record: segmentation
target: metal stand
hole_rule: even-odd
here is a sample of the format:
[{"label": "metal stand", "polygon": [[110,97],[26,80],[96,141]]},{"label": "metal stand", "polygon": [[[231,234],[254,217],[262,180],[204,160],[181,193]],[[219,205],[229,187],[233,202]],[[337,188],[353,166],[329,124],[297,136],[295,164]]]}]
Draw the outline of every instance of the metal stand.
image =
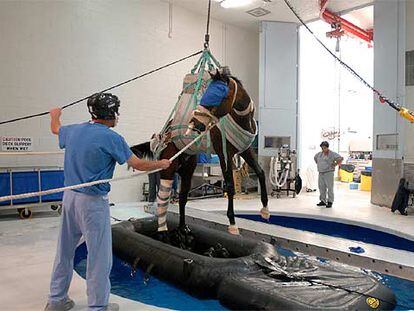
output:
[{"label": "metal stand", "polygon": [[[217,197],[222,197],[224,193],[224,181],[222,175],[212,175],[212,169],[216,168],[220,168],[220,164],[207,163],[197,164],[197,169],[198,173],[193,175],[197,177],[201,177],[203,183],[192,188],[189,193],[189,199],[197,199]],[[202,193],[201,196],[190,196],[198,191]],[[215,184],[220,181],[221,186],[216,186]]]}]

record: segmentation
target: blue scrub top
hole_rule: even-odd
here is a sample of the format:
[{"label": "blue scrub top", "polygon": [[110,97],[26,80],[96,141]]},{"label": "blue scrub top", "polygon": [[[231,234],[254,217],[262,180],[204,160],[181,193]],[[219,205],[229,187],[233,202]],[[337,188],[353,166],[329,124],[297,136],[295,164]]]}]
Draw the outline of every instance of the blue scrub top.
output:
[{"label": "blue scrub top", "polygon": [[[99,180],[112,178],[116,162],[123,165],[131,156],[132,152],[123,137],[105,125],[99,123],[87,122],[86,123],[62,126],[59,131],[59,147],[65,150],[64,168],[65,186],[67,186]],[[110,190],[110,183],[104,183],[97,185],[78,189],[73,191],[81,192],[92,195],[106,195]]]}]

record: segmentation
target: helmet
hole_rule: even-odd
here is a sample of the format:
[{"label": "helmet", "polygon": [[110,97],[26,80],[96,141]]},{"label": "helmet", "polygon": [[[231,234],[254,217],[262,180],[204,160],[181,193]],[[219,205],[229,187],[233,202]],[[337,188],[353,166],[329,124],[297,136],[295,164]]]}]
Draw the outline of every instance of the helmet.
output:
[{"label": "helmet", "polygon": [[89,98],[87,102],[88,109],[93,119],[114,120],[119,113],[118,110],[120,105],[120,101],[117,96],[110,93],[96,93]]}]

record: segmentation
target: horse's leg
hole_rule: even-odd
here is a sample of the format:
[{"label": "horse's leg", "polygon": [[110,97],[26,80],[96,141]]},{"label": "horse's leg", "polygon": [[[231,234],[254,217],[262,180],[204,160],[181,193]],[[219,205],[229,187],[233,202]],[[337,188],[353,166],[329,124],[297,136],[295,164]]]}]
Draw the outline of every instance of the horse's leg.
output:
[{"label": "horse's leg", "polygon": [[232,234],[238,235],[239,231],[237,227],[235,222],[234,205],[234,198],[235,192],[233,175],[232,166],[232,159],[235,153],[231,152],[228,152],[227,162],[226,164],[225,158],[222,151],[218,151],[218,147],[217,149],[215,145],[215,149],[219,157],[222,171],[225,183],[225,189],[227,193],[228,202],[227,215],[230,224],[228,227],[228,232]]},{"label": "horse's leg", "polygon": [[263,170],[258,163],[257,158],[255,153],[251,147],[248,148],[248,149],[240,154],[242,157],[247,163],[255,172],[259,180],[261,193],[261,198],[262,206],[263,206],[260,212],[262,217],[263,218],[267,220],[270,218],[270,213],[268,207],[268,198],[266,186],[266,181],[265,174]]},{"label": "horse's leg", "polygon": [[179,175],[180,173],[181,180],[179,198],[179,209],[180,219],[179,226],[180,228],[185,227],[185,207],[188,199],[188,195],[191,188],[191,180],[195,169],[197,164],[197,159],[196,155],[194,155],[189,157],[182,160],[182,164],[178,171]]},{"label": "horse's leg", "polygon": [[234,198],[235,192],[233,175],[232,164],[232,159],[235,154],[231,153],[231,157],[228,155],[227,165],[226,165],[224,157],[220,161],[225,180],[228,199],[227,217],[228,217],[230,225],[228,227],[228,232],[232,234],[239,235],[239,230],[235,222],[234,205]]},{"label": "horse's leg", "polygon": [[227,215],[230,224],[228,228],[228,232],[232,234],[239,234],[239,231],[237,227],[235,222],[234,207],[234,196],[235,192],[232,168],[232,160],[234,155],[237,151],[235,149],[231,144],[227,143],[226,147],[227,151],[227,164],[226,162],[223,150],[222,139],[220,130],[216,128],[212,128],[210,134],[211,132],[211,138],[213,145],[215,151],[219,157],[222,172],[226,187],[225,186],[228,198],[228,202]]},{"label": "horse's leg", "polygon": [[[171,163],[169,168],[160,172],[160,183],[159,190],[157,196],[157,206],[158,228],[159,233],[168,230],[167,226],[166,217],[170,199],[171,191],[173,180],[174,175],[177,170],[178,164],[177,159]],[[167,159],[172,157],[178,150],[173,143],[169,143],[167,147],[163,151],[160,157],[162,159]]]}]

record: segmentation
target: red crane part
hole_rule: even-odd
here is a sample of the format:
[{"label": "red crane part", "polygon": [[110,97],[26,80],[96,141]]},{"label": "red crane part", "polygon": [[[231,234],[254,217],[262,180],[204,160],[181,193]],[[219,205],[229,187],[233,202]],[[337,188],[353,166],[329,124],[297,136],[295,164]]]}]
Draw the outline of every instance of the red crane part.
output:
[{"label": "red crane part", "polygon": [[369,44],[371,47],[373,43],[373,29],[365,30],[359,27],[336,14],[326,9],[328,0],[320,0],[320,9],[321,7],[320,15],[321,19],[322,19],[331,25],[334,30],[327,33],[327,37],[340,37],[346,33],[357,37],[361,39]]}]

